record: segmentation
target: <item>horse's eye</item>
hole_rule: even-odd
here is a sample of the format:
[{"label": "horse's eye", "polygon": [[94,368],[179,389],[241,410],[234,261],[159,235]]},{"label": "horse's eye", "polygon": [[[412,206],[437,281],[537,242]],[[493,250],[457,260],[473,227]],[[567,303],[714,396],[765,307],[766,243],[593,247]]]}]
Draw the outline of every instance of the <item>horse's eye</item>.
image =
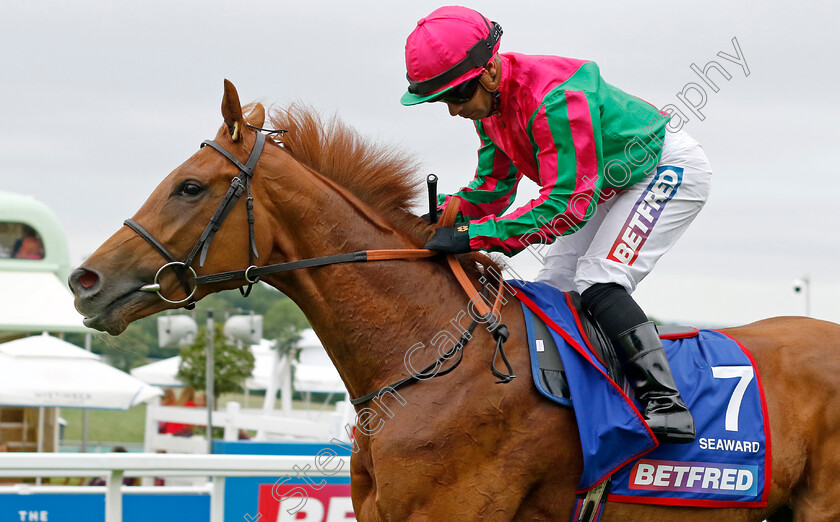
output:
[{"label": "horse's eye", "polygon": [[181,186],[179,193],[180,195],[189,196],[197,196],[203,190],[201,186],[194,183],[186,183]]}]

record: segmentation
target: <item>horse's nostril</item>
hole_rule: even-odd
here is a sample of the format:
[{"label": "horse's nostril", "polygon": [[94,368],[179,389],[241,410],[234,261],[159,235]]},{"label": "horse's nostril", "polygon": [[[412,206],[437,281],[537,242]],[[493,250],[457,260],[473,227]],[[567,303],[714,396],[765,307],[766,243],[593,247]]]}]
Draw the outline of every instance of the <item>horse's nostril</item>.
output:
[{"label": "horse's nostril", "polygon": [[86,289],[90,289],[92,287],[97,283],[99,279],[98,275],[93,272],[86,271],[78,277],[78,281],[81,286]]},{"label": "horse's nostril", "polygon": [[71,289],[76,293],[80,291],[92,291],[96,285],[100,282],[100,276],[94,271],[81,268],[77,268],[71,275],[68,282]]}]

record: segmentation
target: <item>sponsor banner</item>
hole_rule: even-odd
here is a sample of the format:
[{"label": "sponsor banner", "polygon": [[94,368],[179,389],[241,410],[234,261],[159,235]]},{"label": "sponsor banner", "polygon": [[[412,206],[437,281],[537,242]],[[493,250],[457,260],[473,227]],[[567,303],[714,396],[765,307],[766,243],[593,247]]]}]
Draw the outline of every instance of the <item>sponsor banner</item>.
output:
[{"label": "sponsor banner", "polygon": [[[105,493],[41,493],[37,491],[29,494],[0,494],[0,521],[7,522],[105,522]],[[132,494],[128,487],[123,494],[123,506],[122,521],[127,522],[177,522],[210,519],[210,500],[209,493],[193,494]]]},{"label": "sponsor banner", "polygon": [[665,166],[658,168],[655,176],[646,189],[638,199],[623,228],[610,250],[607,259],[630,266],[634,263],[640,250],[648,238],[651,231],[657,222],[667,202],[673,198],[682,181],[683,169],[679,167]]},{"label": "sponsor banner", "polygon": [[309,484],[261,484],[259,488],[258,501],[258,511],[261,520],[275,522],[340,522],[355,521],[349,485],[324,485],[317,489]]},{"label": "sponsor banner", "polygon": [[349,457],[353,443],[297,442],[214,441],[213,454],[266,455],[294,455],[310,457],[312,462],[283,477],[228,477],[225,482],[225,521],[254,522],[340,522],[354,520],[350,492],[350,477],[332,476],[341,468],[332,457],[338,455]]},{"label": "sponsor banner", "polygon": [[742,465],[700,462],[661,461],[642,459],[636,463],[630,474],[629,488],[637,490],[660,491],[677,491],[697,493],[713,493],[727,495],[756,495],[758,481],[758,466],[746,466]]}]

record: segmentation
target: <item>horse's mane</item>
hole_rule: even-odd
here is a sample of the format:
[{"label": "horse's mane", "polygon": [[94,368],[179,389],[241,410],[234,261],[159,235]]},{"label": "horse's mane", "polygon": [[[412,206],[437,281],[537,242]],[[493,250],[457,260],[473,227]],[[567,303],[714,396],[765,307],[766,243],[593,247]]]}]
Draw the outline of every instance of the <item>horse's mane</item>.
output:
[{"label": "horse's mane", "polygon": [[292,104],[286,107],[272,107],[269,119],[274,128],[289,130],[282,136],[282,142],[286,150],[298,161],[327,177],[344,187],[399,228],[418,238],[425,238],[428,234],[428,224],[418,218],[411,210],[419,192],[418,173],[418,162],[399,149],[367,141],[353,128],[334,116],[325,122],[313,109],[297,104]]},{"label": "horse's mane", "polygon": [[[418,162],[407,154],[395,148],[367,141],[353,128],[342,121],[336,116],[325,122],[314,109],[298,104],[292,104],[285,107],[272,107],[269,116],[272,128],[288,130],[281,139],[285,149],[298,161],[332,180],[347,189],[362,201],[390,221],[401,230],[416,238],[421,246],[431,235],[431,226],[412,212],[411,208],[420,191],[421,184],[418,180]],[[489,258],[474,254],[466,257],[472,261],[464,266],[474,266],[478,263],[488,264]],[[500,270],[497,260],[493,260],[494,268]]]}]

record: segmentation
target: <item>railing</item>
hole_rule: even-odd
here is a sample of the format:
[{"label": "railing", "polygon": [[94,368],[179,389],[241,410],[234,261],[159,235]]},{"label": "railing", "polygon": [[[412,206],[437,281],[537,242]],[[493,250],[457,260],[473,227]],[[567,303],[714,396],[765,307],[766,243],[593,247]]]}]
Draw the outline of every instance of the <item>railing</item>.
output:
[{"label": "railing", "polygon": [[[122,482],[125,475],[142,477],[203,476],[211,478],[210,493],[210,522],[223,522],[225,477],[245,477],[290,475],[311,464],[312,456],[232,455],[188,455],[115,453],[101,454],[67,454],[7,453],[0,455],[0,477],[58,477],[105,476],[105,522],[122,522]],[[349,457],[336,456],[334,461],[342,463],[330,477],[349,477]],[[66,493],[70,491],[69,487],[45,486],[38,490]],[[145,492],[131,486],[130,491]],[[169,488],[159,487],[159,491]]]},{"label": "railing", "polygon": [[[286,414],[267,414],[260,410],[242,410],[239,403],[235,402],[228,403],[225,410],[213,412],[213,427],[224,427],[224,440],[231,441],[238,440],[239,430],[258,430],[272,437],[287,440],[328,441],[334,438],[342,441],[349,442],[347,425],[353,426],[355,412],[349,402],[339,401],[334,410],[313,411],[309,410],[296,410]],[[199,453],[207,453],[206,443],[204,437],[180,437],[158,433],[158,422],[172,422],[200,426],[207,426],[207,412],[204,408],[162,406],[155,404],[149,404],[146,411],[145,442],[144,450],[149,453],[164,450],[168,452]],[[313,415],[317,418],[305,418]]]}]

